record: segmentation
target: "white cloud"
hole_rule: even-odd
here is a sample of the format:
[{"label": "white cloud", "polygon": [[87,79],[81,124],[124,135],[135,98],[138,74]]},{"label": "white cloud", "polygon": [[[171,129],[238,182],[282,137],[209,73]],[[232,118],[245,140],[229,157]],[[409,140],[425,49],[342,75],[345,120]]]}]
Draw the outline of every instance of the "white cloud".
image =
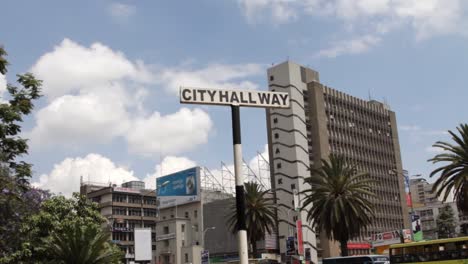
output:
[{"label": "white cloud", "polygon": [[419,126],[415,125],[403,125],[399,126],[399,129],[402,131],[419,131],[421,128]]},{"label": "white cloud", "polygon": [[[80,180],[81,176],[85,182],[86,181],[103,184],[115,184],[119,185],[124,182],[136,180],[141,180],[145,182],[145,188],[150,189],[155,189],[156,178],[162,176],[166,175],[197,166],[203,166],[203,164],[197,164],[197,162],[182,156],[165,156],[162,161],[154,167],[154,171],[146,175],[143,179],[139,179],[132,170],[116,164],[110,159],[99,154],[91,153],[83,157],[67,158],[55,165],[53,169],[48,173],[40,175],[39,179],[31,184],[37,187],[50,190],[55,193],[61,193],[66,196],[70,196],[74,192],[79,192]],[[259,167],[258,157],[254,156],[248,163],[252,170],[259,175],[263,173]],[[222,173],[220,169],[210,169],[212,174],[221,185],[222,182]],[[268,153],[267,144],[262,154],[268,161]],[[234,165],[228,165],[226,166],[234,174]],[[231,180],[233,189],[235,186],[233,175]],[[245,176],[248,171],[244,171]],[[262,162],[259,163],[262,167]],[[262,176],[267,178],[267,175]],[[245,178],[246,182],[249,179]]]},{"label": "white cloud", "polygon": [[207,142],[212,126],[212,121],[207,113],[199,109],[195,109],[191,110],[187,108],[181,108],[178,112],[164,116],[155,111],[151,116],[144,118],[136,118],[132,124],[132,129],[129,130],[126,136],[130,150],[136,153],[149,156],[156,153],[172,154],[190,150],[199,145]]},{"label": "white cloud", "polygon": [[317,54],[318,57],[323,57],[334,58],[341,55],[346,54],[358,54],[363,53],[367,51],[377,45],[381,41],[380,37],[369,35],[364,36],[352,39],[335,42],[328,48],[319,51]]},{"label": "white cloud", "polygon": [[157,153],[174,154],[190,150],[206,142],[213,125],[209,115],[200,109],[190,110],[183,108],[176,112],[164,115],[155,110],[149,115],[142,105],[148,94],[147,85],[157,85],[174,95],[178,94],[179,86],[256,89],[258,85],[245,78],[264,75],[265,65],[255,64],[210,64],[205,67],[195,68],[190,64],[184,64],[178,67],[150,67],[139,61],[131,61],[121,52],[113,50],[101,43],[94,43],[87,47],[65,38],[59,45],[39,58],[31,70],[39,79],[43,80],[43,91],[49,103],[35,114],[36,125],[29,133],[32,147],[58,146],[79,147],[91,144],[106,144],[118,137],[125,138],[130,151],[141,155],[150,156]]},{"label": "white cloud", "polygon": [[6,91],[7,87],[7,82],[6,77],[2,74],[0,72],[0,103],[5,101],[4,99],[4,95]]},{"label": "white cloud", "polygon": [[127,19],[134,15],[136,12],[136,8],[135,6],[119,3],[112,3],[109,7],[108,11],[111,16],[115,19],[121,20],[123,19]]},{"label": "white cloud", "polygon": [[[88,48],[66,39],[50,52],[40,57],[32,68],[32,72],[44,81],[44,92],[50,103],[35,114],[36,125],[29,134],[33,147],[55,146],[76,147],[97,143],[108,143],[117,137],[127,138],[130,150],[147,156],[158,152],[169,153],[176,153],[189,150],[206,142],[212,123],[208,114],[200,110],[183,109],[175,113],[163,116],[156,110],[151,116],[145,117],[143,101],[149,92],[143,86],[153,81],[155,74],[150,72],[142,62],[131,62],[121,52],[117,52],[100,43],[94,43]],[[209,79],[211,74],[216,74],[214,82],[238,78],[245,75],[244,71],[250,72],[253,66],[242,69],[238,66],[219,66],[194,72],[202,79]],[[176,81],[168,76],[165,80],[171,83]],[[178,78],[181,74],[175,74],[174,78]],[[168,75],[167,70],[163,75]]]},{"label": "white cloud", "polygon": [[270,17],[272,23],[284,23],[293,21],[300,16],[311,16],[327,19],[338,20],[347,34],[369,36],[376,38],[370,42],[364,42],[356,43],[363,48],[358,52],[351,48],[349,53],[344,47],[350,47],[344,44],[337,47],[337,43],[331,43],[331,47],[324,50],[330,50],[328,57],[337,57],[333,54],[341,55],[346,54],[355,54],[363,52],[376,45],[380,39],[386,34],[393,31],[408,29],[414,31],[415,40],[423,40],[432,37],[451,34],[466,36],[468,32],[468,3],[464,0],[253,0],[238,0],[242,11],[249,23],[256,23],[262,21],[265,16]]},{"label": "white cloud", "polygon": [[186,169],[191,168],[197,166],[196,162],[189,159],[185,157],[167,156],[162,160],[160,164],[156,165],[154,173],[146,176],[143,180],[145,183],[146,188],[151,189],[156,189],[156,178],[162,176],[177,172]]},{"label": "white cloud", "polygon": [[224,88],[229,89],[235,88],[246,89],[257,89],[258,85],[250,81],[244,80],[245,78],[264,74],[265,69],[264,65],[256,64],[239,64],[235,65],[217,64],[212,64],[200,69],[190,69],[185,67],[175,68],[167,68],[158,73],[158,79],[166,88],[171,94],[178,94],[179,88],[180,86],[184,86],[214,88]]},{"label": "white cloud", "polygon": [[32,73],[39,79],[43,80],[43,92],[49,99],[53,99],[59,96],[78,91],[87,91],[95,89],[99,87],[107,87],[110,82],[128,80],[136,82],[147,82],[151,80],[151,75],[142,62],[132,62],[127,59],[123,53],[115,51],[104,45],[98,42],[94,43],[88,48],[81,45],[68,39],[64,39],[59,45],[54,47],[54,50],[41,56],[31,69]]},{"label": "white cloud", "polygon": [[50,147],[58,145],[73,147],[83,146],[83,144],[100,143],[110,142],[114,137],[124,135],[129,128],[130,122],[128,114],[125,105],[125,99],[122,94],[123,92],[120,87],[110,86],[112,91],[105,95],[97,93],[89,93],[77,95],[66,95],[56,98],[47,106],[39,110],[36,114],[36,125],[29,135],[31,139],[32,146],[45,146]]},{"label": "white cloud", "polygon": [[79,192],[80,178],[82,176],[84,180],[88,180],[93,182],[104,183],[111,182],[114,184],[120,184],[127,181],[138,180],[138,178],[134,176],[133,172],[126,169],[115,164],[109,159],[98,154],[91,153],[86,156],[87,157],[67,158],[60,163],[55,165],[53,169],[50,173],[41,175],[38,181],[33,183],[34,186],[50,190],[55,193],[61,193],[66,196],[70,196],[74,192]]},{"label": "white cloud", "polygon": [[271,16],[272,21],[279,24],[288,22],[294,20],[297,16],[297,12],[293,5],[295,1],[285,0],[238,0],[240,6],[249,24],[254,24],[259,22],[266,16]]}]

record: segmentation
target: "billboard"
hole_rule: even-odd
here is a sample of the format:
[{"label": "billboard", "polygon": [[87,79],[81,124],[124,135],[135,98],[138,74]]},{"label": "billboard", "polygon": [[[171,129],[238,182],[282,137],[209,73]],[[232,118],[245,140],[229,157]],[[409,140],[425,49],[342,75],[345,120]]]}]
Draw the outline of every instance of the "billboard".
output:
[{"label": "billboard", "polygon": [[151,229],[149,228],[135,228],[134,232],[135,246],[135,260],[138,261],[150,261],[152,258]]},{"label": "billboard", "polygon": [[177,172],[166,176],[160,177],[156,179],[157,193],[159,204],[160,209],[188,203],[200,200],[200,167],[195,167],[189,169]]},{"label": "billboard", "polygon": [[386,232],[374,234],[371,237],[372,246],[375,247],[387,246],[393,244],[401,243],[402,237],[403,235],[403,239],[405,242],[411,240],[411,230],[407,229],[402,229],[404,230],[397,230]]}]

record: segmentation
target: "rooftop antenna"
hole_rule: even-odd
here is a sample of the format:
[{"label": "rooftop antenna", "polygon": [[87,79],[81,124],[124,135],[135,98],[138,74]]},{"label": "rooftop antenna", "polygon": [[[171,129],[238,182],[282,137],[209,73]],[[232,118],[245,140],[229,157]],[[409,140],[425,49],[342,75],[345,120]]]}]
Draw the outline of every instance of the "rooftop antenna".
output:
[{"label": "rooftop antenna", "polygon": [[368,93],[369,101],[371,101],[372,100],[371,91],[369,88]]}]

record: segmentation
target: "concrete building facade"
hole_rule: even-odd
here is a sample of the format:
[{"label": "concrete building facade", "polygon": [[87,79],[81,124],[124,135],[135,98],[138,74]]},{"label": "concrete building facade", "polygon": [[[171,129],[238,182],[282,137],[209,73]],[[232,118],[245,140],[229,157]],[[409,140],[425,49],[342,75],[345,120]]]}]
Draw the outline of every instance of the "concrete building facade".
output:
[{"label": "concrete building facade", "polygon": [[[168,264],[201,263],[201,253],[205,246],[205,240],[221,245],[220,250],[229,250],[225,243],[232,245],[232,240],[229,244],[226,238],[231,238],[228,233],[222,234],[218,230],[224,230],[226,225],[225,218],[213,217],[211,215],[218,215],[219,212],[211,212],[211,210],[205,208],[211,203],[216,201],[229,199],[233,195],[215,191],[202,189],[200,201],[182,204],[165,208],[159,210],[159,215],[156,224],[156,248],[155,257],[160,264]],[[208,217],[207,222],[205,224],[205,217]],[[221,240],[215,240],[220,236]]]},{"label": "concrete building facade", "polygon": [[[280,244],[280,251],[284,254],[286,248],[285,239],[297,220],[302,220],[303,229],[304,247],[312,249],[312,262],[317,263],[318,257],[337,256],[339,253],[337,244],[329,241],[323,236],[316,238],[316,234],[307,221],[305,212],[294,212],[293,207],[294,192],[300,192],[309,187],[303,180],[310,175],[309,167],[320,167],[321,159],[326,159],[330,153],[343,155],[347,159],[358,164],[358,169],[368,172],[371,178],[378,182],[372,188],[380,199],[375,199],[376,217],[373,223],[357,242],[366,242],[371,233],[408,228],[410,224],[405,198],[403,174],[395,113],[384,104],[373,100],[368,101],[357,98],[320,84],[318,72],[288,61],[268,69],[268,84],[271,91],[290,92],[291,109],[267,109],[267,122],[271,178],[272,188],[276,196],[278,205],[278,229]],[[367,253],[363,250],[351,250],[351,253]]]}]

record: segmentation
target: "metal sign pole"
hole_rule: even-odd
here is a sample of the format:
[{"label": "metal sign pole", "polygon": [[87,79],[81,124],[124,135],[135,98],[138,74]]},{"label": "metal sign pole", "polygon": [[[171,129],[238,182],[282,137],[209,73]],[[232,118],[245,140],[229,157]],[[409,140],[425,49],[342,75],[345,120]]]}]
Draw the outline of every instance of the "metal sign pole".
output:
[{"label": "metal sign pole", "polygon": [[238,227],[237,233],[240,264],[248,264],[248,250],[247,237],[245,215],[245,205],[244,182],[242,171],[242,153],[241,138],[240,115],[239,106],[231,105],[232,117],[233,142],[234,154],[235,173],[236,191],[236,199],[237,221]]}]

